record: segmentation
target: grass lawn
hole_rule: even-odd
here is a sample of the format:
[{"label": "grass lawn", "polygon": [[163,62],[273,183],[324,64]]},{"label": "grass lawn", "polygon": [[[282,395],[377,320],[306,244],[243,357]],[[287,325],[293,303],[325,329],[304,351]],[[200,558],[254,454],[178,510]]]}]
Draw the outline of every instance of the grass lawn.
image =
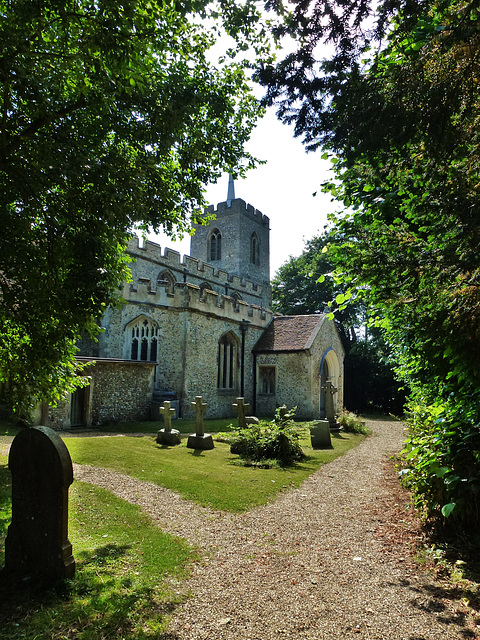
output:
[{"label": "grass lawn", "polygon": [[[33,593],[7,593],[3,598],[0,613],[0,640],[142,640],[161,636],[168,623],[168,618],[186,595],[182,591],[182,579],[198,555],[185,541],[165,534],[152,524],[140,509],[99,488],[76,481],[70,491],[69,537],[74,547],[77,570],[74,580],[65,582],[55,589]],[[298,485],[323,464],[332,460],[360,443],[366,436],[344,433],[332,435],[333,450],[316,451],[310,449],[307,429],[302,444],[308,458],[292,467],[264,469],[240,466],[237,457],[230,453],[228,444],[217,442],[213,451],[197,452],[186,448],[186,434],[178,447],[157,446],[153,435],[145,436],[147,424],[155,434],[159,427],[158,423],[137,423],[134,435],[127,435],[130,425],[116,426],[111,430],[126,435],[103,437],[67,437],[65,441],[75,462],[106,467],[168,487],[201,504],[232,511],[242,511],[273,499],[279,492]],[[11,516],[11,482],[6,456],[0,456],[0,568],[4,561],[4,542]],[[206,422],[207,431],[226,430],[226,421]],[[193,432],[193,423],[176,421],[175,426],[185,434]],[[7,426],[2,434],[15,435]]]},{"label": "grass lawn", "polygon": [[[3,598],[0,613],[0,640],[65,640],[70,637],[79,640],[138,640],[155,637],[166,628],[168,617],[183,598],[179,585],[190,563],[198,557],[196,552],[182,540],[163,533],[151,524],[147,516],[138,508],[99,488],[75,481],[70,492],[69,537],[73,544],[77,571],[74,579],[43,593],[15,593]],[[10,478],[5,459],[0,458],[0,498],[4,507],[0,517],[0,547],[2,551],[7,522],[10,518],[9,505],[9,486]],[[0,567],[4,561],[0,555]]]},{"label": "grass lawn", "polygon": [[[215,449],[203,452],[186,449],[186,436],[182,438],[182,444],[175,447],[167,447],[156,444],[154,436],[119,436],[92,438],[64,438],[74,463],[109,468],[133,477],[164,486],[199,504],[221,510],[239,512],[267,502],[280,492],[300,484],[323,464],[331,461],[362,441],[366,436],[347,433],[332,434],[333,450],[312,450],[307,428],[301,443],[306,456],[305,460],[285,469],[277,468],[264,469],[240,465],[238,456],[232,455],[228,444],[215,441]],[[206,431],[213,431],[211,422],[205,422]],[[189,427],[185,433],[193,431]]]}]

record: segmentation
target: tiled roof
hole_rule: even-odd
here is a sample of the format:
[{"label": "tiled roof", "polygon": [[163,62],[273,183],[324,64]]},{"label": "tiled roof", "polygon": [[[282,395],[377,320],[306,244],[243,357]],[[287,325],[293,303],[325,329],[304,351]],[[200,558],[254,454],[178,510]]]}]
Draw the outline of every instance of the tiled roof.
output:
[{"label": "tiled roof", "polygon": [[257,342],[253,350],[260,353],[286,351],[301,351],[308,348],[310,339],[325,315],[317,315],[289,316],[275,316],[262,335]]}]

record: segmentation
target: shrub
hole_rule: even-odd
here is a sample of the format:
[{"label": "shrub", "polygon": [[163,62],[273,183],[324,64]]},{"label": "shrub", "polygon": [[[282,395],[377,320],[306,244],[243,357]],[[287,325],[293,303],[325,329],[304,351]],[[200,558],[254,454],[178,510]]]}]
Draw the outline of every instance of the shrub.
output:
[{"label": "shrub", "polygon": [[340,414],[338,421],[345,432],[353,433],[357,433],[367,435],[370,433],[370,430],[366,427],[364,422],[360,420],[360,418],[351,412],[345,411]]},{"label": "shrub", "polygon": [[298,460],[302,460],[305,456],[299,443],[300,435],[300,430],[295,424],[293,420],[295,409],[288,411],[285,406],[278,409],[272,422],[262,421],[258,424],[253,424],[243,428],[235,428],[231,435],[231,453],[239,455],[244,460],[250,463],[258,463],[264,466],[270,466],[274,463],[287,466]]}]

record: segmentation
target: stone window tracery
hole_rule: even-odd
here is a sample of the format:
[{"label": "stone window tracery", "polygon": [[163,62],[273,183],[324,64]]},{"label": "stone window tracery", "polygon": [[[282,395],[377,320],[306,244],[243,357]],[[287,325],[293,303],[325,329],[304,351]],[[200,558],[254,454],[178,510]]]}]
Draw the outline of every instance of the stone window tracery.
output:
[{"label": "stone window tracery", "polygon": [[275,366],[261,366],[259,369],[259,392],[264,395],[274,395],[276,392],[276,371]]},{"label": "stone window tracery", "polygon": [[126,336],[129,359],[139,361],[156,361],[158,357],[158,351],[159,329],[157,324],[151,320],[142,316],[138,318],[128,325],[126,331]]},{"label": "stone window tracery", "polygon": [[235,389],[237,385],[238,349],[238,341],[232,333],[227,333],[219,340],[218,355],[218,374],[217,387],[220,389]]},{"label": "stone window tracery", "polygon": [[212,231],[209,237],[208,246],[208,260],[211,261],[221,260],[222,244],[222,236],[220,231],[216,228],[212,230]]}]

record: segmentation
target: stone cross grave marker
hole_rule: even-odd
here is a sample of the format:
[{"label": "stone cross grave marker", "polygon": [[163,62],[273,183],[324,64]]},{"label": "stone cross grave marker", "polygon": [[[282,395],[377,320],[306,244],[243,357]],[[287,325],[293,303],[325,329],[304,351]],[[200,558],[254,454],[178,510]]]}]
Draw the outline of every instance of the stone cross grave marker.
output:
[{"label": "stone cross grave marker", "polygon": [[195,401],[190,404],[195,410],[195,415],[196,433],[189,436],[187,442],[187,447],[197,449],[209,450],[214,448],[213,439],[210,434],[205,434],[203,418],[207,407],[207,405],[203,400],[203,396],[196,396]]},{"label": "stone cross grave marker", "polygon": [[329,423],[330,429],[338,429],[341,427],[338,423],[335,418],[334,406],[333,397],[338,390],[333,384],[332,380],[327,380],[323,388],[326,392],[326,408],[325,406],[326,418]]},{"label": "stone cross grave marker", "polygon": [[65,578],[72,578],[75,573],[75,561],[72,554],[72,546],[68,539],[68,490],[73,481],[73,470],[71,458],[67,448],[58,434],[51,428],[39,426],[22,429],[14,439],[9,454],[9,467],[12,478],[12,519],[5,542],[5,567],[0,575],[2,586],[9,586],[13,583],[48,585]]},{"label": "stone cross grave marker", "polygon": [[245,428],[247,425],[246,419],[246,415],[250,410],[250,404],[245,402],[244,397],[240,397],[236,399],[236,403],[232,404],[233,408],[236,410],[238,417],[238,426],[241,428]]},{"label": "stone cross grave marker", "polygon": [[159,412],[163,415],[164,421],[164,428],[158,431],[156,441],[159,444],[170,446],[180,444],[180,438],[179,431],[172,428],[172,417],[175,413],[175,409],[171,407],[171,401],[164,401],[164,406],[159,408]]},{"label": "stone cross grave marker", "polygon": [[171,401],[165,401],[164,406],[159,408],[159,412],[163,415],[164,421],[164,426],[165,424],[164,430],[168,432],[172,431],[172,418],[175,413],[175,409],[171,407]]}]

